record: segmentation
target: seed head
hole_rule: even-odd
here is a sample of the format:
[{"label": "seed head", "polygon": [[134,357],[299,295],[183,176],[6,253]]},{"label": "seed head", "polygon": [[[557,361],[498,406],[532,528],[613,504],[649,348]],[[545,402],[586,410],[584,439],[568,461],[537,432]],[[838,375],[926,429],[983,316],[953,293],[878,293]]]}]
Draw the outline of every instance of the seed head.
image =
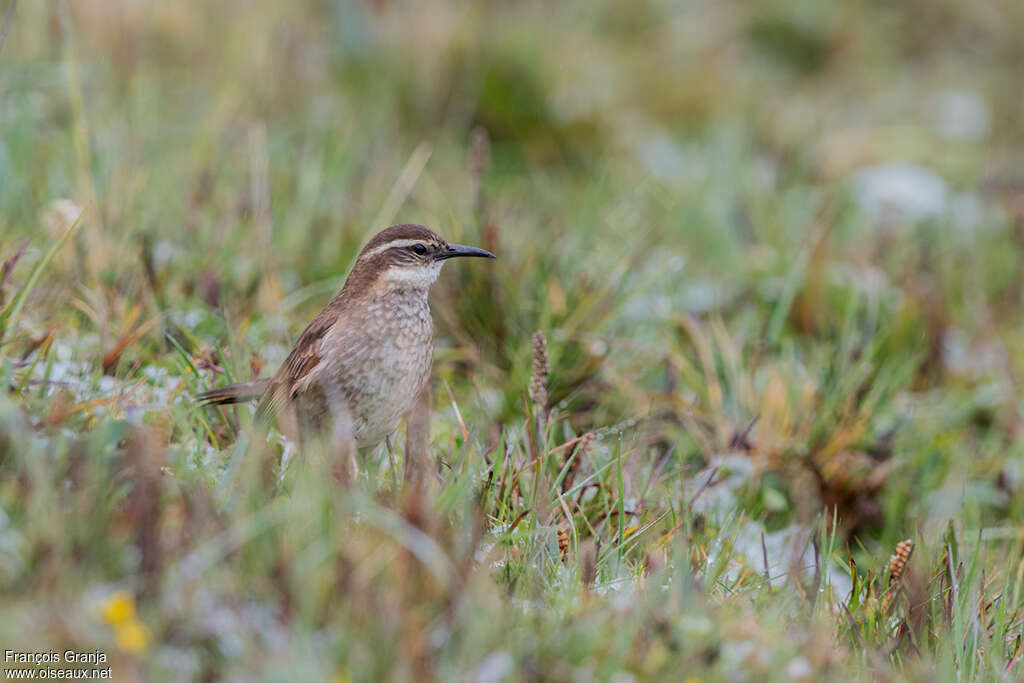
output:
[{"label": "seed head", "polygon": [[542,331],[537,330],[533,335],[532,343],[533,370],[529,388],[529,395],[534,404],[545,410],[548,402],[547,385],[549,366],[546,339]]},{"label": "seed head", "polygon": [[912,539],[908,539],[898,543],[895,549],[895,553],[890,557],[889,564],[889,586],[898,584],[901,580],[913,550],[914,544]]}]

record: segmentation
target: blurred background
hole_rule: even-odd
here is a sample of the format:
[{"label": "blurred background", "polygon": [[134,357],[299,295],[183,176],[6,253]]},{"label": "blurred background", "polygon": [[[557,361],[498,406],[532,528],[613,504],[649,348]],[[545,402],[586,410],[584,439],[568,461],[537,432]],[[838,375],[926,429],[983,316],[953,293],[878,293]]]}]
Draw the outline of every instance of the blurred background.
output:
[{"label": "blurred background", "polygon": [[[12,15],[0,53],[0,337],[11,393],[0,402],[0,570],[8,603],[0,638],[108,648],[125,676],[214,679],[259,670],[337,680],[472,673],[479,680],[667,675],[688,661],[706,678],[861,676],[880,660],[914,673],[901,633],[950,633],[869,599],[898,540],[923,543],[921,576],[983,556],[965,621],[1014,580],[1016,601],[971,649],[905,636],[951,668],[967,657],[985,674],[1019,675],[1021,550],[1024,219],[1024,5],[1016,0],[579,2],[453,2],[22,0]],[[500,255],[493,268],[450,265],[432,295],[438,335],[432,450],[447,466],[439,504],[394,513],[385,501],[395,475],[387,458],[337,514],[398,516],[427,531],[453,563],[455,579],[432,581],[388,559],[408,546],[400,532],[309,530],[298,511],[266,523],[261,489],[233,469],[250,448],[236,414],[199,412],[186,397],[217,382],[273,372],[304,325],[338,289],[358,249],[374,232],[396,222],[424,223],[451,241],[482,246]],[[798,637],[783,628],[807,604],[801,578],[758,581],[822,524],[831,542],[836,603],[814,604]],[[609,586],[688,562],[692,571],[664,571],[675,603],[641,596],[627,616],[603,594],[579,598],[580,584]],[[550,360],[547,406],[527,399],[533,331],[545,332]],[[536,483],[567,480],[599,482],[561,519],[557,495],[539,506]],[[504,483],[493,501],[476,489],[508,470],[525,471],[523,487]],[[106,604],[143,615],[109,618],[109,633],[85,636]],[[483,525],[468,541],[446,525],[470,519]],[[570,558],[556,543],[558,528],[572,530]],[[550,481],[528,471],[538,447]],[[522,617],[523,605],[549,605],[546,615]],[[921,595],[950,589],[921,579]],[[323,502],[337,495],[308,481]]]}]

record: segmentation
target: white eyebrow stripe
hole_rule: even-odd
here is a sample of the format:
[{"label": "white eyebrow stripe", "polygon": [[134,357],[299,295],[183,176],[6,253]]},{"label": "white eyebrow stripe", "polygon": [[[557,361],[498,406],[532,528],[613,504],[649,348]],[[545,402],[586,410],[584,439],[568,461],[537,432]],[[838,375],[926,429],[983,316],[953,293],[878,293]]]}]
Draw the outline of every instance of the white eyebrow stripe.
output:
[{"label": "white eyebrow stripe", "polygon": [[362,254],[362,258],[370,257],[389,249],[400,247],[409,247],[418,244],[422,244],[424,240],[412,239],[396,239],[376,247]]}]

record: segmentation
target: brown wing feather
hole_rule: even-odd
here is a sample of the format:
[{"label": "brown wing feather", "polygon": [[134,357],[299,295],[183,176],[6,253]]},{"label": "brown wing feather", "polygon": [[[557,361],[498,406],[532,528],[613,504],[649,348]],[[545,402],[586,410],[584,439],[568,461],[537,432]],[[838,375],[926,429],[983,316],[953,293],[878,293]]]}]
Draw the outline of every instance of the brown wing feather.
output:
[{"label": "brown wing feather", "polygon": [[318,315],[305,329],[282,365],[273,377],[257,408],[257,417],[262,419],[278,414],[283,405],[293,399],[297,383],[321,362],[320,343],[338,318],[329,308]]}]

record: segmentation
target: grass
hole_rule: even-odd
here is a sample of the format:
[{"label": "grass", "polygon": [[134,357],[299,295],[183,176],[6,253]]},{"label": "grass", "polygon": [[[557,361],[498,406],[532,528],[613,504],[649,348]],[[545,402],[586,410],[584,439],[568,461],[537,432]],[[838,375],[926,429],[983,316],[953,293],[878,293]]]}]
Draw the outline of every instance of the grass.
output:
[{"label": "grass", "polygon": [[[1024,13],[1017,3],[714,3],[675,8],[657,2],[398,6],[393,3],[19,3],[0,53],[0,362],[0,625],[0,648],[21,651],[103,651],[117,680],[652,680],[1018,680],[1024,673],[1024,462],[1021,447],[1022,306],[1019,71]],[[362,462],[362,476],[348,489],[331,484],[316,453],[301,453],[254,427],[248,409],[201,409],[189,399],[199,389],[274,371],[300,330],[336,290],[360,245],[376,230],[398,221],[424,222],[451,240],[495,251],[497,262],[449,265],[431,296],[437,332],[428,486],[402,487],[403,442]],[[876,204],[871,174],[904,162],[881,190],[910,186],[902,211]]]}]

